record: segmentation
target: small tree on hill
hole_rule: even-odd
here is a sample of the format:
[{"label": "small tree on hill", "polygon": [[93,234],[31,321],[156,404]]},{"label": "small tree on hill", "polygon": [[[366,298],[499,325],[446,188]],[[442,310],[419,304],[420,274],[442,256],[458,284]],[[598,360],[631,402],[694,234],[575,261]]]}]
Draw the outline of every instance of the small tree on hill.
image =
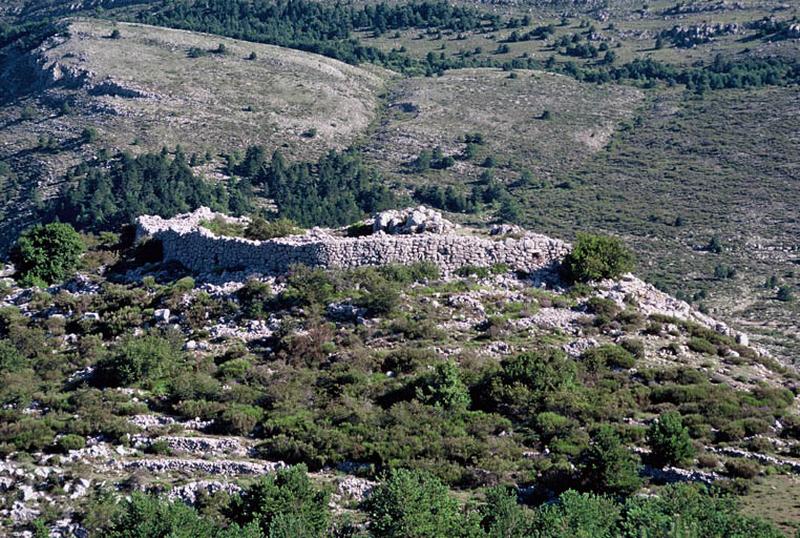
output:
[{"label": "small tree on hill", "polygon": [[610,426],[603,425],[594,436],[590,445],[584,452],[582,456],[583,464],[583,476],[586,487],[596,492],[614,495],[626,496],[638,490],[642,483],[638,473],[639,465],[636,457],[626,449],[619,436]]},{"label": "small tree on hill", "polygon": [[695,453],[688,430],[683,424],[679,413],[673,411],[664,413],[655,421],[651,425],[647,434],[647,442],[651,449],[654,462],[658,465],[671,465],[683,463],[691,459]]},{"label": "small tree on hill", "polygon": [[779,301],[786,302],[790,302],[794,299],[791,287],[787,285],[779,286],[776,297]]},{"label": "small tree on hill", "polygon": [[86,143],[92,143],[97,140],[99,135],[97,130],[93,127],[87,127],[82,131],[81,136],[82,140]]},{"label": "small tree on hill", "polygon": [[80,257],[85,250],[85,246],[81,237],[71,225],[62,223],[52,223],[45,225],[37,225],[21,234],[11,252],[11,258],[20,274],[22,282],[29,285],[36,284],[50,284],[65,280],[74,272],[78,264]]},{"label": "small tree on hill", "polygon": [[261,479],[246,489],[231,505],[229,513],[236,522],[244,526],[255,523],[261,527],[264,536],[277,537],[302,536],[309,538],[328,536],[327,532],[330,521],[328,506],[329,494],[315,487],[310,480],[306,465],[298,465],[288,468],[282,469]]},{"label": "small tree on hill", "polygon": [[589,234],[579,234],[572,251],[564,260],[564,267],[567,277],[575,281],[583,282],[608,278],[616,278],[623,274],[632,270],[634,266],[634,257],[632,253],[623,243],[620,239],[608,236]]},{"label": "small tree on hill", "polygon": [[417,397],[424,402],[450,410],[463,410],[470,406],[470,396],[467,388],[461,380],[459,369],[456,363],[452,361],[448,361],[436,365],[434,373],[424,381],[422,385],[417,388]]},{"label": "small tree on hill", "polygon": [[458,503],[449,493],[448,487],[436,478],[424,472],[399,469],[394,472],[385,480],[375,488],[365,503],[370,523],[370,532],[372,536],[386,538],[421,538],[433,537],[446,538],[464,536],[464,519],[459,510]]}]

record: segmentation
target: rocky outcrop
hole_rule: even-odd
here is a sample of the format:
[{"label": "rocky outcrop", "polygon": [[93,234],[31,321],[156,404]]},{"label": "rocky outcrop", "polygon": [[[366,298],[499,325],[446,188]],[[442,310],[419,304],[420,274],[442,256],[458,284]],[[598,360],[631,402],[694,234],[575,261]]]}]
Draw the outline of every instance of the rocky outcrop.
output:
[{"label": "rocky outcrop", "polygon": [[676,26],[669,30],[662,33],[665,37],[669,37],[675,46],[683,48],[690,48],[700,44],[708,43],[717,37],[725,35],[734,35],[740,32],[741,28],[737,23],[724,23],[708,24],[704,24],[688,26]]},{"label": "rocky outcrop", "polygon": [[274,471],[285,466],[282,462],[255,462],[240,460],[213,460],[169,458],[154,458],[152,459],[139,459],[120,462],[121,467],[127,470],[143,470],[154,473],[180,472],[185,473],[199,473],[209,475],[260,475]]},{"label": "rocky outcrop", "polygon": [[422,206],[417,208],[410,208],[402,210],[389,210],[377,214],[373,220],[373,233],[382,232],[390,234],[406,234],[430,232],[440,234],[452,232],[455,228],[454,224],[443,218],[439,212]]},{"label": "rocky outcrop", "polygon": [[135,436],[132,441],[135,448],[150,448],[157,442],[165,444],[171,451],[208,456],[220,456],[224,455],[245,456],[248,452],[248,448],[240,439],[233,437],[202,437],[180,436],[165,436],[155,437]]},{"label": "rocky outcrop", "polygon": [[570,244],[526,231],[510,237],[499,234],[490,237],[473,230],[460,229],[433,210],[420,207],[413,209],[380,213],[363,226],[373,230],[372,234],[349,238],[343,230],[328,230],[316,228],[303,234],[263,241],[256,241],[238,237],[220,237],[203,227],[202,223],[218,218],[227,218],[205,208],[167,220],[153,215],[140,217],[137,222],[137,238],[141,240],[149,236],[162,242],[164,261],[175,261],[198,273],[245,270],[270,275],[285,273],[294,264],[331,268],[347,268],[394,263],[405,264],[426,261],[436,264],[443,272],[449,273],[465,266],[488,267],[497,264],[506,264],[510,269],[536,273],[550,273],[569,251]]}]

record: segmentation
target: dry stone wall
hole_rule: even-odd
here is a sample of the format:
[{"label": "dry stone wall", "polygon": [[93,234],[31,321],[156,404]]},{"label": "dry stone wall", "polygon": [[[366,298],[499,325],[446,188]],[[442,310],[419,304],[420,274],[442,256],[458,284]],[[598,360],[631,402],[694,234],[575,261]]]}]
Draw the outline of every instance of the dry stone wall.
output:
[{"label": "dry stone wall", "polygon": [[[453,226],[441,227],[442,216],[424,207],[406,211],[409,217],[419,219],[421,214],[427,215],[437,222],[437,228],[447,230],[441,233],[423,232],[393,234],[378,230],[370,235],[355,237],[338,236],[335,230],[313,229],[304,234],[263,241],[217,236],[200,224],[219,216],[207,208],[201,208],[194,212],[166,220],[156,216],[141,216],[137,222],[137,238],[151,237],[161,241],[165,261],[176,261],[193,271],[200,273],[244,270],[266,274],[282,274],[293,264],[333,268],[347,268],[394,263],[407,264],[423,261],[432,262],[447,274],[467,265],[482,267],[503,263],[513,269],[531,272],[552,270],[569,251],[569,244],[545,236],[517,230],[512,236],[491,236]],[[381,221],[381,215],[376,215],[375,221]],[[392,213],[393,218],[398,219],[397,212]]]}]

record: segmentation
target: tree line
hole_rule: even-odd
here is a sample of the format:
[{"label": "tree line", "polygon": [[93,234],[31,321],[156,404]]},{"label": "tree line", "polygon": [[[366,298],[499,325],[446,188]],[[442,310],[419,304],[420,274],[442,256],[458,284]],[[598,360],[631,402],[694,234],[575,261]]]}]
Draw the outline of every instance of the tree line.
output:
[{"label": "tree line", "polygon": [[135,156],[127,152],[106,160],[100,159],[79,165],[67,175],[67,186],[62,196],[53,207],[47,209],[47,214],[57,216],[61,221],[71,223],[78,229],[95,231],[117,229],[123,225],[132,223],[136,217],[145,214],[155,214],[166,217],[193,210],[201,206],[208,206],[216,210],[239,215],[250,210],[252,193],[249,182],[233,179],[226,183],[211,183],[193,173],[190,163],[182,149],[178,146],[172,154],[165,148],[160,153],[149,153]]},{"label": "tree line", "polygon": [[211,3],[199,0],[189,0],[181,2],[164,2],[153,9],[138,14],[135,20],[149,24],[217,34],[234,38],[289,47],[325,55],[353,64],[368,62],[380,64],[403,70],[413,67],[417,63],[397,52],[385,53],[374,47],[361,45],[353,36],[353,30],[370,30],[378,34],[391,30],[414,28],[438,28],[456,31],[468,31],[499,22],[499,17],[470,8],[454,6],[440,0],[426,0],[404,4],[386,4],[368,5],[360,8],[338,4],[327,4],[304,0],[282,0],[275,2],[264,0],[225,0]]},{"label": "tree line", "polygon": [[110,519],[92,518],[99,525],[98,536],[120,538],[139,536],[184,538],[341,537],[422,538],[501,538],[589,536],[597,538],[686,535],[711,537],[750,536],[777,538],[783,536],[775,527],[759,518],[742,514],[734,500],[703,486],[683,484],[665,487],[657,496],[633,497],[623,500],[605,496],[567,491],[549,504],[528,508],[520,504],[515,489],[502,485],[487,489],[484,500],[476,506],[462,507],[447,486],[425,472],[397,470],[386,476],[360,505],[369,523],[365,527],[333,513],[329,506],[330,492],[312,483],[304,466],[296,466],[261,478],[241,492],[219,503],[207,502],[198,509],[184,504],[138,493],[111,509]]},{"label": "tree line", "polygon": [[389,188],[382,183],[377,173],[364,164],[358,152],[352,149],[341,152],[331,150],[315,162],[288,163],[278,150],[268,161],[263,148],[256,146],[249,148],[243,161],[235,170],[255,185],[263,189],[264,195],[274,200],[278,208],[279,217],[290,219],[303,226],[341,226],[360,220],[365,214],[383,210],[398,205],[398,200]]}]

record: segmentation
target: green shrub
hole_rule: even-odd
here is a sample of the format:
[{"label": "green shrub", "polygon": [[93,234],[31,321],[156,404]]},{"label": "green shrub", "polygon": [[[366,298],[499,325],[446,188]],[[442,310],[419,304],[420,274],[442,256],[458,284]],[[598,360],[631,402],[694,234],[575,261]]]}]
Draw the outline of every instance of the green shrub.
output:
[{"label": "green shrub", "polygon": [[157,455],[168,456],[172,454],[172,450],[166,440],[156,440],[150,444],[147,448],[146,452]]},{"label": "green shrub", "polygon": [[184,355],[179,344],[175,341],[160,336],[156,334],[150,334],[143,336],[130,336],[123,339],[116,347],[112,349],[110,354],[99,361],[94,376],[95,382],[102,386],[127,386],[150,383],[174,373],[175,369],[183,362]]},{"label": "green shrub", "polygon": [[[595,296],[586,301],[586,309],[590,314],[594,314],[598,316],[602,316],[610,319],[619,314],[622,309],[613,301],[604,297],[599,297]],[[576,284],[578,287],[580,284]]]},{"label": "green shrub", "polygon": [[252,368],[252,364],[250,360],[246,358],[236,358],[238,359],[233,359],[226,362],[221,365],[218,372],[221,377],[225,379],[242,379],[250,368]]},{"label": "green shrub", "polygon": [[647,441],[650,448],[652,457],[655,463],[660,466],[686,463],[694,456],[695,451],[690,438],[688,430],[682,423],[681,415],[676,412],[665,412],[651,424],[647,434]]},{"label": "green shrub", "polygon": [[257,526],[253,525],[242,529],[237,525],[232,525],[226,529],[219,526],[211,519],[199,515],[195,509],[179,501],[173,502],[134,492],[129,499],[122,502],[113,517],[108,528],[97,534],[109,538],[158,537],[183,538],[264,538]]},{"label": "green shrub", "polygon": [[530,531],[533,513],[519,505],[515,489],[505,486],[497,486],[486,490],[486,500],[480,511],[482,518],[481,525],[484,529],[486,538],[520,538],[533,535]]},{"label": "green shrub", "polygon": [[694,337],[687,342],[687,346],[693,351],[706,354],[713,355],[717,355],[717,347],[713,344],[704,338]]},{"label": "green shrub", "polygon": [[758,475],[760,470],[758,464],[752,461],[742,458],[733,458],[726,461],[724,465],[727,472],[731,477],[738,478],[752,479]]},{"label": "green shrub", "polygon": [[555,437],[565,437],[575,428],[575,422],[571,419],[554,412],[547,411],[538,414],[535,419],[536,431],[542,439],[546,442]]},{"label": "green shrub", "polygon": [[638,490],[642,483],[639,473],[639,465],[638,460],[623,444],[618,434],[610,426],[602,425],[592,438],[590,445],[582,455],[582,473],[586,487],[596,492],[617,495],[629,495]]},{"label": "green shrub", "polygon": [[581,357],[582,361],[619,368],[628,369],[633,367],[635,363],[635,356],[621,346],[614,344],[604,344],[586,350]]},{"label": "green shrub", "polygon": [[459,267],[456,271],[456,275],[463,277],[468,277],[473,275],[480,279],[483,279],[488,277],[490,273],[490,269],[487,267],[480,267],[472,265],[464,265],[466,266]]},{"label": "green shrub", "polygon": [[773,526],[757,518],[741,514],[736,501],[732,496],[719,493],[699,484],[673,484],[665,487],[659,491],[658,495],[632,497],[626,500],[624,506],[624,519],[621,523],[622,528],[635,530],[629,535],[642,536],[679,536],[684,535],[713,538],[724,538],[733,536],[767,538],[779,538],[784,535]]},{"label": "green shrub", "polygon": [[303,233],[303,230],[297,226],[294,222],[289,219],[283,218],[272,221],[268,221],[261,217],[256,216],[252,218],[244,232],[247,238],[260,241],[295,235]]},{"label": "green shrub", "polygon": [[86,143],[92,143],[98,140],[99,134],[96,128],[92,127],[87,127],[83,129],[81,135],[81,139]]},{"label": "green shrub", "polygon": [[739,420],[740,421],[731,421],[724,424],[720,427],[717,435],[721,441],[735,441],[740,440],[745,437],[746,433],[743,422]]},{"label": "green shrub", "polygon": [[179,279],[172,284],[171,289],[172,293],[180,294],[184,294],[194,289],[195,285],[195,281],[192,277],[188,276]]},{"label": "green shrub", "polygon": [[564,261],[564,268],[567,277],[574,281],[584,282],[609,278],[616,278],[623,274],[632,270],[634,266],[634,257],[630,250],[624,245],[620,239],[608,236],[588,234],[579,234],[570,253],[566,257]]},{"label": "green shrub", "polygon": [[325,306],[333,299],[335,292],[334,283],[326,272],[319,268],[310,268],[304,265],[294,265],[290,269],[286,287],[280,298],[287,303],[300,306],[320,305]]},{"label": "green shrub", "polygon": [[487,398],[498,411],[515,416],[526,417],[533,413],[551,398],[559,398],[574,389],[576,385],[576,364],[559,349],[546,349],[540,351],[525,353],[503,360],[501,364],[501,371],[493,375],[489,382]]},{"label": "green shrub", "polygon": [[381,266],[378,270],[387,280],[394,282],[400,285],[406,285],[421,281],[430,280],[436,280],[440,278],[441,274],[438,266],[432,262],[426,261],[420,261],[409,265],[391,264]]},{"label": "green shrub", "polygon": [[215,429],[223,434],[236,435],[248,435],[263,417],[263,411],[261,408],[249,405],[239,404],[229,404],[218,416],[214,424]]},{"label": "green shrub", "polygon": [[426,473],[400,469],[392,473],[377,486],[365,502],[365,506],[369,519],[371,536],[383,538],[426,538],[430,537],[445,538],[463,536],[465,523],[458,506],[458,502],[451,496],[447,487],[436,478]]},{"label": "green shrub", "polygon": [[627,338],[621,342],[621,346],[631,354],[636,358],[634,359],[640,360],[645,358],[645,349],[644,344],[640,339],[635,339]]},{"label": "green shrub", "polygon": [[330,514],[328,506],[328,493],[313,486],[305,465],[298,465],[293,467],[285,468],[261,478],[242,492],[239,497],[235,498],[228,511],[229,517],[241,525],[256,524],[261,528],[264,536],[286,538],[293,536],[308,538],[321,538],[326,536],[330,522]]},{"label": "green shrub", "polygon": [[66,454],[71,450],[79,450],[85,447],[86,443],[86,440],[83,436],[74,434],[67,434],[58,438],[56,442],[59,451]]},{"label": "green shrub", "polygon": [[777,300],[784,302],[789,302],[793,301],[794,297],[791,286],[785,285],[779,287],[776,296]]},{"label": "green shrub", "polygon": [[396,285],[382,277],[371,279],[364,283],[363,288],[363,293],[359,298],[354,301],[356,305],[366,308],[371,315],[387,315],[394,311],[398,306],[400,302],[400,293]]},{"label": "green shrub", "polygon": [[235,237],[244,237],[245,233],[245,227],[241,224],[237,222],[232,222],[217,214],[212,220],[205,220],[200,222],[199,225],[218,236]]},{"label": "green shrub", "polygon": [[20,235],[11,252],[11,258],[20,274],[22,282],[26,284],[44,283],[49,284],[62,281],[71,276],[77,267],[79,260],[86,248],[80,235],[69,224],[57,223],[52,223],[45,225],[37,225],[27,230]]},{"label": "green shrub", "polygon": [[[545,538],[561,538],[576,537],[609,538],[618,534],[616,526],[620,511],[620,507],[611,499],[589,493],[580,493],[570,490],[560,495],[556,502],[544,505],[535,511],[534,526],[534,532],[524,535]],[[512,535],[516,537],[522,538],[522,535]]]},{"label": "green shrub", "polygon": [[382,370],[386,372],[390,371],[404,373],[410,373],[431,362],[433,358],[430,349],[419,347],[403,347],[392,351],[383,359]]},{"label": "green shrub", "polygon": [[470,406],[470,395],[460,376],[460,371],[457,364],[451,360],[436,365],[433,373],[425,377],[416,389],[417,399],[431,405],[437,406],[449,410],[463,410]]},{"label": "green shrub", "polygon": [[255,319],[265,318],[268,314],[267,307],[274,297],[273,292],[269,284],[260,281],[256,279],[249,279],[245,285],[236,292],[236,296],[239,301],[241,312],[246,318]]},{"label": "green shrub", "polygon": [[0,372],[15,372],[25,367],[27,363],[25,356],[21,354],[17,347],[7,340],[0,340]]}]

